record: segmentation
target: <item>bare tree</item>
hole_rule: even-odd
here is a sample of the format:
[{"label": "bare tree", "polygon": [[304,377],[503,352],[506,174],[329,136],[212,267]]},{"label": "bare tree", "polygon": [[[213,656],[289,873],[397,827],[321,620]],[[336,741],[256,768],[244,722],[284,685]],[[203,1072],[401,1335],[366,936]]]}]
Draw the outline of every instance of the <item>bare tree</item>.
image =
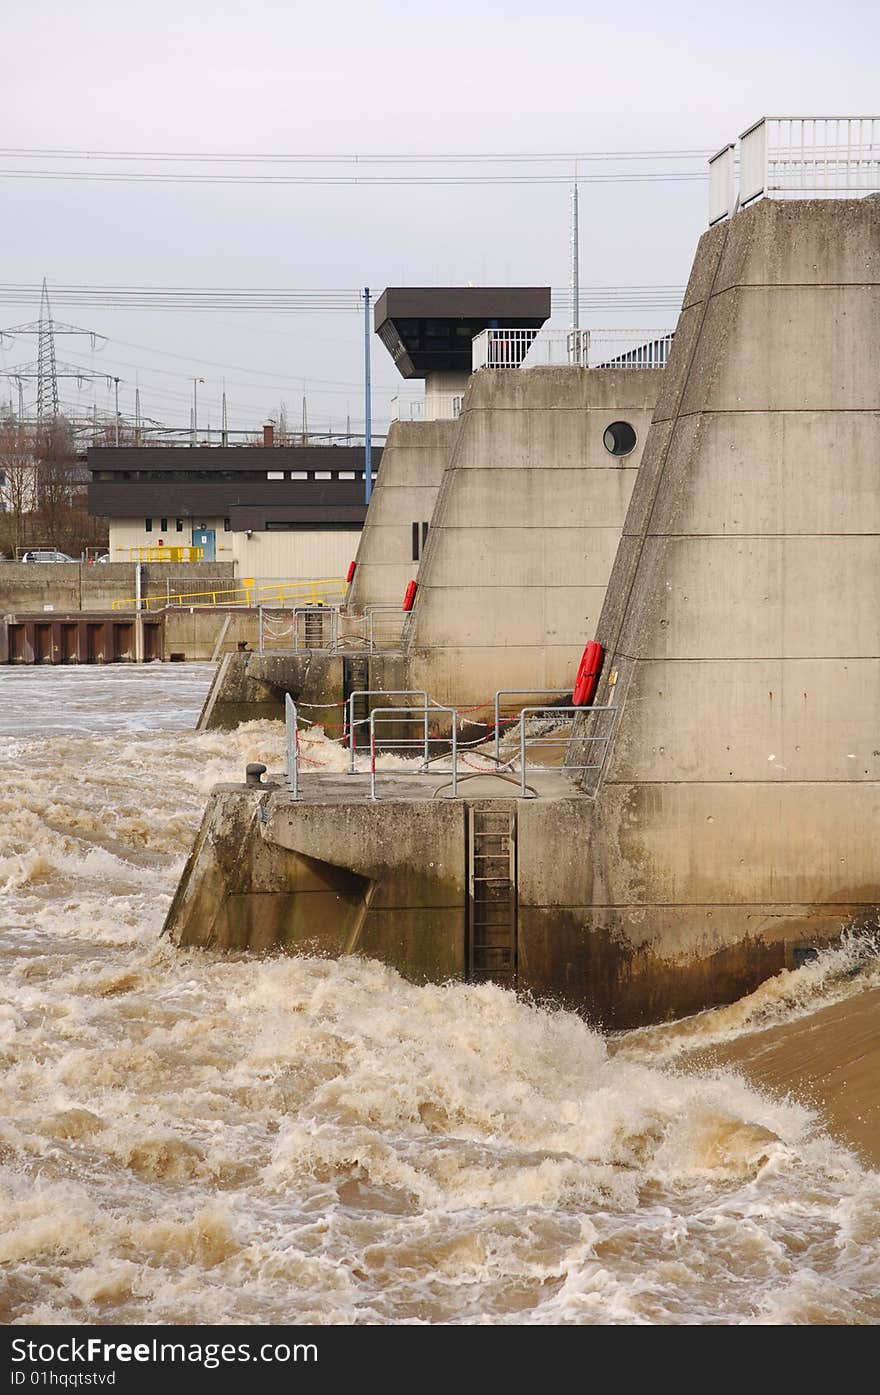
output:
[{"label": "bare tree", "polygon": [[34,455],[32,436],[28,429],[11,418],[0,423],[0,502],[3,506],[4,540],[14,557],[25,542],[29,519],[37,505],[37,467]]},{"label": "bare tree", "polygon": [[35,440],[36,470],[36,504],[44,541],[55,547],[59,546],[71,509],[85,488],[87,476],[77,460],[72,438],[65,423],[59,419],[38,429]]}]

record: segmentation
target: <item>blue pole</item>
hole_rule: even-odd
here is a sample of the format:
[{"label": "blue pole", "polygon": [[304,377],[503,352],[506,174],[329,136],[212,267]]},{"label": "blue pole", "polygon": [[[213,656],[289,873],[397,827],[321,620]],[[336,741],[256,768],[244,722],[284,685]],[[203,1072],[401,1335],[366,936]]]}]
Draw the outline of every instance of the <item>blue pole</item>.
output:
[{"label": "blue pole", "polygon": [[370,306],[370,290],[367,286],[364,291],[364,325],[365,397],[365,499],[369,506],[372,489],[371,443],[371,379]]}]

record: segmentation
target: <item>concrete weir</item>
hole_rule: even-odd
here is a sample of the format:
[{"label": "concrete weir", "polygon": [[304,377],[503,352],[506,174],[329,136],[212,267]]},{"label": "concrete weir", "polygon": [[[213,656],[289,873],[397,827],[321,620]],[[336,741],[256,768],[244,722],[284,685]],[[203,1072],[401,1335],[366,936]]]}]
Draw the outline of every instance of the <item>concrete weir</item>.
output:
[{"label": "concrete weir", "polygon": [[[563,370],[481,373],[472,384],[434,515],[408,653],[408,683],[461,706],[499,687],[568,683],[584,640],[595,634],[607,652],[596,702],[616,707],[614,735],[601,771],[583,774],[590,717],[583,718],[569,749],[568,771],[540,776],[537,799],[516,799],[496,778],[466,784],[452,802],[425,776],[390,782],[374,804],[342,777],[312,776],[297,803],[285,789],[222,788],[213,797],[166,929],[179,944],[371,953],[416,978],[489,978],[568,1005],[611,1027],[654,1021],[733,1000],[848,927],[876,923],[880,907],[880,375],[880,198],[759,202],[714,227],[701,238],[667,369],[649,379],[660,391],[618,547],[615,540],[631,483],[593,452],[590,431],[646,374]],[[524,406],[539,380],[546,395],[540,430]],[[479,876],[481,847],[496,873]],[[617,548],[610,580],[599,573]]]}]

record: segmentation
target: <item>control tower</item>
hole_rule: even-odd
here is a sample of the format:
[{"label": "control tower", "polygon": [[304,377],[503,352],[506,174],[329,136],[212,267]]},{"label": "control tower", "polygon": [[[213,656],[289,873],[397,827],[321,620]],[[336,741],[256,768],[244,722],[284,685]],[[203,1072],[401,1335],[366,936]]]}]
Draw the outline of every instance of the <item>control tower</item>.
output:
[{"label": "control tower", "polygon": [[489,328],[538,331],[550,316],[550,287],[482,287],[414,288],[387,288],[377,301],[374,314],[374,327],[404,379],[426,379],[425,419],[441,419],[456,416],[456,400],[463,396],[472,368],[472,339]]}]

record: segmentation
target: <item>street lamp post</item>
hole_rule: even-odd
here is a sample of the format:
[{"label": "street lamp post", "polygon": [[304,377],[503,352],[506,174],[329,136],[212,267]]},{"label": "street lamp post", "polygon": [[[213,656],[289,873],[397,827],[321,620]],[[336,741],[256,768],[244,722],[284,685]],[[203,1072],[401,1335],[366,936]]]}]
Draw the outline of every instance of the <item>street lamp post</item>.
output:
[{"label": "street lamp post", "polygon": [[197,385],[200,383],[204,385],[205,379],[193,377],[194,394],[193,399],[193,414],[192,445],[194,448],[197,444],[198,427],[197,424]]}]

